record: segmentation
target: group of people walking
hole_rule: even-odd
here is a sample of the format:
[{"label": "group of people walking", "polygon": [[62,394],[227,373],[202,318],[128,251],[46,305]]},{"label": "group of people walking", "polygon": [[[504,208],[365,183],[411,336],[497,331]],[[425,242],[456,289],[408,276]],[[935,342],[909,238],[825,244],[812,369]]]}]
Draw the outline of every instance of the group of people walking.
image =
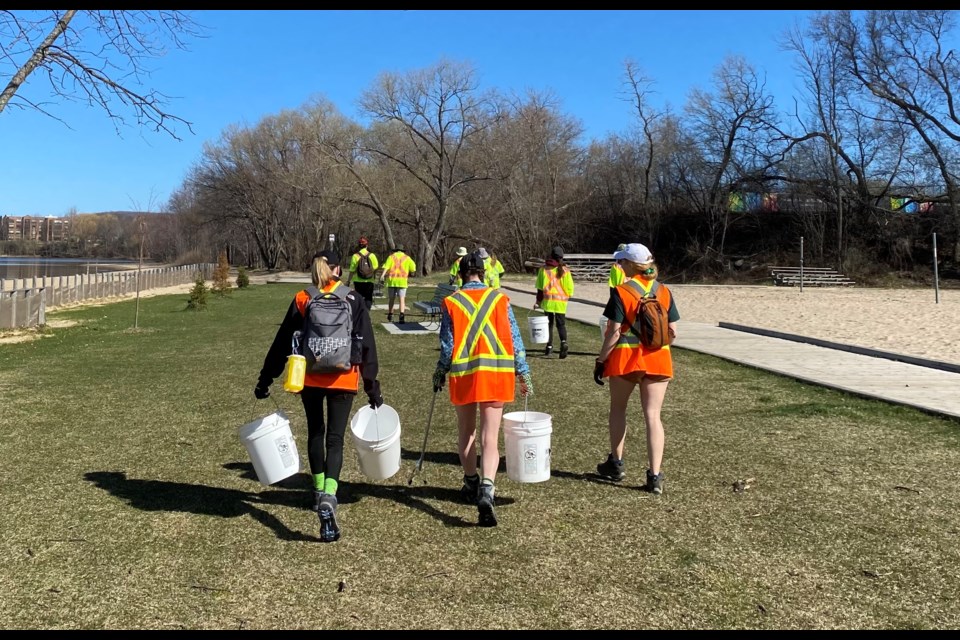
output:
[{"label": "group of people walking", "polygon": [[[448,275],[457,289],[441,305],[440,354],[432,379],[434,394],[447,386],[458,420],[458,452],[463,472],[462,499],[477,507],[479,526],[496,526],[495,482],[499,459],[499,434],[505,404],[515,400],[517,386],[522,397],[533,395],[533,383],[523,339],[508,297],[498,289],[504,266],[484,248],[469,253],[461,246]],[[344,306],[343,322],[349,322],[350,362],[342,371],[307,373],[300,395],[307,418],[309,459],[314,488],[312,504],[321,522],[321,540],[331,543],[341,536],[336,517],[338,481],[342,466],[344,433],[361,382],[371,408],[382,405],[376,342],[370,317],[378,261],[363,237],[350,259],[346,284],[341,282],[340,256],[331,250],[316,253],[311,268],[313,287],[296,293],[267,353],[255,389],[256,398],[268,398],[272,381],[282,374],[290,350],[306,348],[296,340],[313,314],[311,304],[340,299]],[[657,267],[648,248],[636,243],[618,246],[610,276],[610,296],[603,313],[608,321],[593,373],[596,384],[610,383],[609,436],[611,449],[596,470],[601,477],[616,482],[627,476],[623,460],[629,396],[639,387],[647,438],[646,488],[656,495],[663,492],[662,462],[664,441],[660,412],[673,369],[669,343],[654,349],[645,345],[637,328],[644,302],[654,300],[668,312],[670,337],[674,337],[679,316],[669,288],[657,281]],[[575,286],[561,247],[553,247],[536,277],[536,304],[550,319],[550,338],[544,355],[551,354],[554,325],[560,339],[560,359],[569,357],[565,316]],[[388,321],[392,321],[394,298],[399,298],[400,322],[404,321],[406,280],[417,267],[411,258],[398,248],[385,259],[380,279],[389,290]],[[481,452],[478,464],[476,434],[479,421]],[[614,285],[614,268],[623,273]]]}]

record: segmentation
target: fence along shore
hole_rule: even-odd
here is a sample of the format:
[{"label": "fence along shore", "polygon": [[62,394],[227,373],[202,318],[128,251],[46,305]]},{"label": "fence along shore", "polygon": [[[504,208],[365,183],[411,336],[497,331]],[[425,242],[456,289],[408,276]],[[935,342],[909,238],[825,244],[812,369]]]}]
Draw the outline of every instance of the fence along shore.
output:
[{"label": "fence along shore", "polygon": [[0,329],[23,328],[46,324],[45,314],[47,310],[63,305],[89,300],[128,296],[136,293],[138,275],[140,279],[139,291],[193,283],[199,270],[206,279],[210,279],[215,265],[209,262],[187,265],[145,268],[139,271],[135,269],[63,276],[39,276],[15,279],[0,279]]}]

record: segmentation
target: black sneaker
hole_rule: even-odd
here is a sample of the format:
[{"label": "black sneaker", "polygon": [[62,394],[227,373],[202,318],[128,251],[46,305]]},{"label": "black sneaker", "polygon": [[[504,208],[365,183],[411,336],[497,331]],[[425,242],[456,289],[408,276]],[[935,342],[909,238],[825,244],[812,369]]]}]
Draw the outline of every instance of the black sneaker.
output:
[{"label": "black sneaker", "polygon": [[320,522],[320,536],[322,542],[336,542],[340,537],[340,530],[336,518],[337,500],[335,496],[324,493],[318,508],[318,514]]},{"label": "black sneaker", "polygon": [[480,481],[479,475],[475,475],[471,477],[464,476],[463,481],[463,485],[460,490],[461,497],[467,504],[476,505],[478,500]]},{"label": "black sneaker", "polygon": [[392,313],[388,313],[387,316],[387,321],[389,322],[393,322],[393,315]]},{"label": "black sneaker", "polygon": [[399,324],[404,324],[405,322],[405,317],[403,313],[402,312],[399,316]]},{"label": "black sneaker", "polygon": [[313,505],[311,511],[318,512],[320,507],[321,501],[324,495],[323,491],[318,490],[314,489],[312,493],[313,493]]},{"label": "black sneaker", "polygon": [[497,526],[497,520],[494,509],[494,494],[495,490],[493,484],[481,484],[479,487],[477,503],[478,511],[478,525],[482,527],[493,527]]},{"label": "black sneaker", "polygon": [[621,481],[625,476],[625,468],[623,460],[615,461],[612,453],[610,453],[605,461],[597,465],[597,473],[604,478],[615,481]]},{"label": "black sneaker", "polygon": [[544,356],[548,356],[552,353],[553,349],[553,345],[551,344],[547,344],[544,350]]},{"label": "black sneaker", "polygon": [[663,491],[664,476],[663,471],[654,476],[648,468],[646,474],[646,490],[656,495],[661,495]]},{"label": "black sneaker", "polygon": [[562,342],[561,345],[559,354],[559,358],[561,359],[565,359],[568,355],[568,350],[569,352],[568,346],[566,342]]}]

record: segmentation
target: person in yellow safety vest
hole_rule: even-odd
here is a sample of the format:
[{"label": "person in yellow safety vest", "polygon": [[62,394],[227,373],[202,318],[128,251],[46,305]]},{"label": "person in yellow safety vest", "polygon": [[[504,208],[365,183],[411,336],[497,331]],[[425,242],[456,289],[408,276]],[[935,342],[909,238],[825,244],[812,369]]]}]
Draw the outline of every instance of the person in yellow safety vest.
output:
[{"label": "person in yellow safety vest", "polygon": [[[621,263],[628,279],[611,292],[604,314],[608,320],[603,343],[595,363],[594,381],[604,386],[603,377],[610,380],[610,408],[608,422],[610,442],[610,451],[606,460],[597,465],[597,473],[610,480],[619,481],[626,477],[623,459],[627,421],[628,402],[635,388],[639,387],[643,418],[646,428],[649,467],[646,474],[646,490],[656,495],[663,493],[664,476],[661,467],[664,449],[664,431],[661,419],[661,409],[673,369],[670,344],[676,339],[676,327],[680,317],[671,291],[657,280],[658,271],[651,252],[642,244],[632,243],[614,254],[613,258]],[[636,326],[639,320],[641,304],[652,297],[667,311],[669,343],[657,348],[649,348],[643,344]]]},{"label": "person in yellow safety vest", "polygon": [[388,288],[388,308],[387,321],[392,323],[395,299],[399,296],[399,323],[403,324],[405,320],[405,301],[408,278],[416,269],[416,264],[410,257],[405,254],[402,248],[397,248],[388,257],[383,265],[383,270],[380,277],[381,282],[385,281]]},{"label": "person in yellow safety vest", "polygon": [[[618,261],[614,261],[609,273],[608,284],[611,289],[614,289],[625,282],[626,278],[623,268]],[[623,251],[627,245],[622,243],[617,246],[617,251]]]},{"label": "person in yellow safety vest", "polygon": [[534,309],[541,308],[548,317],[548,341],[544,352],[548,357],[553,349],[552,342],[554,323],[561,341],[559,357],[564,360],[568,354],[567,334],[565,320],[568,302],[574,291],[574,284],[570,270],[566,266],[563,261],[563,247],[554,246],[550,255],[545,261],[545,265],[538,270],[536,283],[537,297]]},{"label": "person in yellow safety vest", "polygon": [[461,258],[467,255],[467,249],[461,246],[457,249],[456,254],[458,257],[451,266],[449,273],[450,276],[448,284],[455,285],[459,288],[462,284],[459,271],[460,269]]},{"label": "person in yellow safety vest", "polygon": [[505,271],[502,264],[493,253],[489,253],[485,248],[481,247],[477,252],[483,257],[485,266],[484,282],[489,287],[495,289],[499,289],[500,285],[500,277]]},{"label": "person in yellow safety vest", "polygon": [[373,303],[375,272],[365,277],[359,273],[361,256],[366,256],[369,260],[369,266],[375,271],[379,266],[379,262],[377,257],[368,247],[368,239],[362,236],[359,240],[357,253],[352,254],[349,265],[349,275],[346,283],[348,287],[355,283],[354,288],[364,300],[368,310],[372,308]]},{"label": "person in yellow safety vest", "polygon": [[[511,306],[506,296],[485,286],[481,279],[486,268],[477,251],[461,259],[461,275],[463,287],[443,300],[440,333],[440,355],[433,377],[433,389],[436,394],[443,388],[448,374],[451,401],[455,405],[458,421],[458,452],[464,475],[461,497],[478,508],[478,525],[488,527],[497,526],[494,508],[494,481],[500,460],[498,442],[504,404],[515,400],[515,384],[520,383],[520,394],[525,397],[533,394],[533,387],[521,334]],[[478,409],[480,416],[482,450],[479,468],[477,463],[476,434]]]}]

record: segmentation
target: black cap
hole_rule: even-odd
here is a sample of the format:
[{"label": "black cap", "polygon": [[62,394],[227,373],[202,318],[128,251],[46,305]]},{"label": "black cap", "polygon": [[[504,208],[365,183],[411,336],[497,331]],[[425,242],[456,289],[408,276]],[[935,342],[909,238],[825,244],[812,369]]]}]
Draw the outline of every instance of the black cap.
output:
[{"label": "black cap", "polygon": [[486,267],[484,261],[477,250],[461,258],[459,266],[459,271],[461,275],[461,279],[466,280],[466,276],[470,271],[479,272],[480,274],[484,273]]},{"label": "black cap", "polygon": [[321,258],[325,258],[327,263],[332,267],[340,265],[340,256],[335,250],[325,250],[319,251],[314,255],[314,259]]},{"label": "black cap", "polygon": [[562,247],[558,246],[554,246],[551,251],[550,257],[554,259],[559,260],[564,257],[564,252]]}]

